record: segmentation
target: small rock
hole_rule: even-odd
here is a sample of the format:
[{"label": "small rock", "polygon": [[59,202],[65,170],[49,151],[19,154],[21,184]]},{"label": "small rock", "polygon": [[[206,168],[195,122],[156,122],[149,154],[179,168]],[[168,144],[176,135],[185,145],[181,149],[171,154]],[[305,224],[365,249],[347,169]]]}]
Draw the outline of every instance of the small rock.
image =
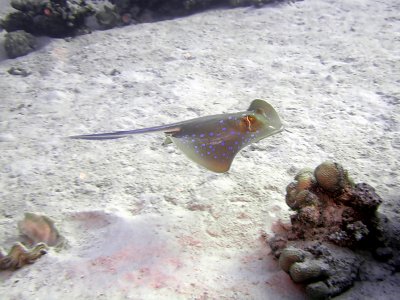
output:
[{"label": "small rock", "polygon": [[119,70],[115,69],[113,69],[110,73],[111,76],[115,76],[121,74],[121,72]]},{"label": "small rock", "polygon": [[11,67],[8,71],[9,74],[12,75],[20,76],[25,77],[29,76],[31,73],[28,71],[22,68],[16,67]]}]

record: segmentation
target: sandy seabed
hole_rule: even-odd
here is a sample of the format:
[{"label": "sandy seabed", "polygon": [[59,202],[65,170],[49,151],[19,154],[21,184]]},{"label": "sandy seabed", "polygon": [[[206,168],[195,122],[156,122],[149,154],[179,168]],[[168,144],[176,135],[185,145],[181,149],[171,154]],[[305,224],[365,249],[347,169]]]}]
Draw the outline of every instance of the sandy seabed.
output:
[{"label": "sandy seabed", "polygon": [[[400,4],[392,0],[307,0],[302,2],[259,8],[243,8],[210,11],[179,19],[124,27],[77,37],[70,40],[52,39],[38,51],[17,59],[5,59],[3,52],[0,67],[0,242],[6,250],[18,239],[17,221],[22,219],[25,212],[37,212],[51,217],[66,240],[65,246],[57,251],[53,249],[34,264],[13,272],[9,271],[0,273],[0,299],[304,299],[303,288],[292,283],[288,275],[280,270],[262,236],[280,219],[288,221],[290,212],[285,203],[285,188],[299,169],[316,166],[324,160],[334,160],[342,164],[356,181],[370,183],[385,200],[379,209],[393,218],[399,218],[400,96]],[[192,163],[172,145],[162,147],[163,135],[159,133],[133,136],[126,139],[102,142],[70,140],[65,137],[70,135],[139,128],[171,123],[206,115],[244,110],[255,97],[265,99],[277,109],[287,130],[250,146],[240,152],[228,173],[214,174]],[[392,276],[384,280],[358,283],[339,299],[397,299],[400,289],[400,276]],[[6,72],[12,67],[21,67],[31,72],[28,77],[14,76]]]}]

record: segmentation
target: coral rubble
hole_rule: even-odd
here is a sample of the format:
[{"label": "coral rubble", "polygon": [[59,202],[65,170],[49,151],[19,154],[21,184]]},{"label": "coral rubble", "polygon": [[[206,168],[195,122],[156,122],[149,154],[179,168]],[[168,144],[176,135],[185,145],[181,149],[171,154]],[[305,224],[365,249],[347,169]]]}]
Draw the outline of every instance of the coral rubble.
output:
[{"label": "coral rubble", "polygon": [[[282,269],[289,274],[294,282],[305,284],[307,295],[312,299],[327,299],[341,293],[352,286],[354,281],[359,279],[360,271],[365,261],[377,259],[386,263],[381,267],[389,269],[395,272],[398,264],[399,257],[395,257],[384,229],[387,219],[376,211],[382,202],[381,198],[370,185],[363,183],[355,184],[350,178],[347,171],[338,163],[328,161],[319,165],[315,170],[303,169],[295,176],[295,180],[287,186],[286,203],[295,213],[290,217],[291,224],[268,241],[274,255],[279,258],[279,264]],[[365,249],[371,254],[365,259]]]}]

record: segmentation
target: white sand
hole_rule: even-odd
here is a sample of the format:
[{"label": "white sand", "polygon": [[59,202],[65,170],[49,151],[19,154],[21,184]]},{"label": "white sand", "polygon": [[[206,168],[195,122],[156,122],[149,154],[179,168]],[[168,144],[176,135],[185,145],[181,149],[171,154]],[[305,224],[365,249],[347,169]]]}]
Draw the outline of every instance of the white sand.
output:
[{"label": "white sand", "polygon": [[[39,212],[53,218],[69,245],[59,251],[52,250],[33,265],[14,272],[0,272],[0,299],[303,299],[303,293],[276,264],[261,237],[262,232],[271,232],[271,225],[279,219],[287,220],[290,213],[284,199],[286,186],[298,170],[304,167],[314,167],[328,158],[342,163],[357,182],[369,182],[385,200],[380,210],[399,218],[400,98],[400,7],[394,0],[307,0],[292,4],[258,9],[248,8],[211,11],[180,19],[94,32],[68,41],[53,39],[41,49],[24,57],[0,61],[0,243],[6,249],[18,238],[17,223],[25,212]],[[215,174],[198,167],[171,145],[162,148],[163,134],[137,135],[127,139],[99,142],[63,139],[69,135],[138,128],[170,123],[211,114],[244,110],[254,98],[265,98],[278,110],[288,130],[244,149],[237,157],[227,174]],[[369,284],[368,295],[375,299],[397,299],[400,289],[398,276]],[[6,72],[10,67],[21,67],[33,73],[27,77],[12,76]],[[357,285],[349,298],[364,297],[362,285]],[[120,75],[109,75],[116,68]]]}]

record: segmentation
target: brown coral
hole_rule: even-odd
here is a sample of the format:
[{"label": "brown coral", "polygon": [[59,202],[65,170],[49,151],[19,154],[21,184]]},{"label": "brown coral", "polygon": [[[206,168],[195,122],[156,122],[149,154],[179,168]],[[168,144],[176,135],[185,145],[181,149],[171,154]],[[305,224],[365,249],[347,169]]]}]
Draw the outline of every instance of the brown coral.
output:
[{"label": "brown coral", "polygon": [[343,190],[346,186],[350,184],[350,181],[347,173],[341,165],[337,163],[329,161],[326,161],[317,167],[314,172],[315,177],[319,186],[325,190],[329,192],[334,192]]},{"label": "brown coral", "polygon": [[299,191],[310,189],[316,182],[316,178],[315,178],[313,170],[308,168],[306,168],[301,170],[300,170],[294,178],[297,183],[296,185],[296,189]]},{"label": "brown coral", "polygon": [[291,266],[296,262],[303,262],[306,256],[306,252],[301,249],[293,247],[286,247],[281,253],[279,257],[279,265],[281,269],[288,273]]}]

